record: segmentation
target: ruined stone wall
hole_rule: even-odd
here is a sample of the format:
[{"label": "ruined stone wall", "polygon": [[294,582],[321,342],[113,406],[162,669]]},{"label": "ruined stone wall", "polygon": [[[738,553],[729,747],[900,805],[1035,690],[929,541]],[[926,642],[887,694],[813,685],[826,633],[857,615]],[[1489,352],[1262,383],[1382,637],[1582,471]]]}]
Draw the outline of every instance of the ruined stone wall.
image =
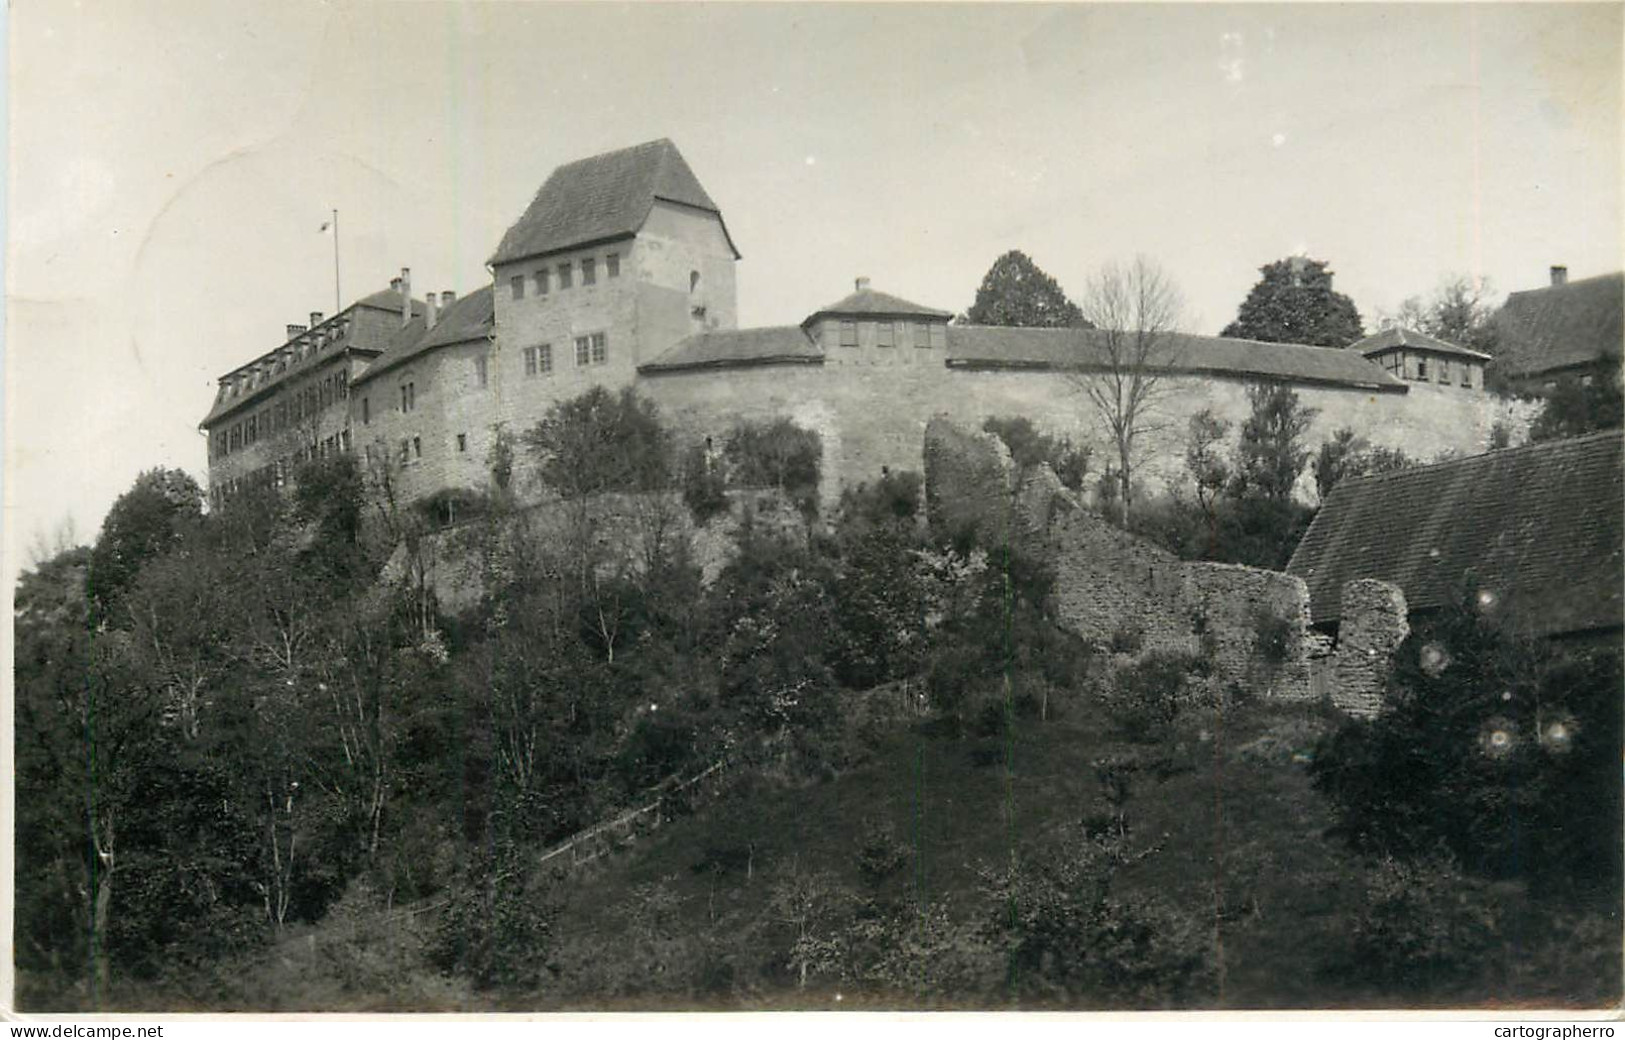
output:
[{"label": "ruined stone wall", "polygon": [[1152,652],[1200,653],[1210,664],[1221,689],[1236,683],[1255,693],[1280,699],[1303,699],[1310,696],[1309,655],[1318,649],[1309,631],[1309,594],[1301,578],[1245,566],[1188,562],[1107,522],[1061,485],[1047,466],[1037,466],[1016,485],[1007,453],[992,435],[970,432],[941,417],[929,424],[925,446],[927,507],[934,525],[972,524],[983,530],[1009,530],[1011,538],[1051,563],[1055,571],[1054,604],[1062,625],[1103,649],[1136,656]]},{"label": "ruined stone wall", "polygon": [[1337,708],[1357,716],[1373,717],[1383,710],[1385,688],[1393,653],[1409,634],[1408,607],[1404,594],[1398,586],[1374,579],[1359,579],[1345,584],[1342,589],[1338,647],[1332,662],[1331,701]]}]

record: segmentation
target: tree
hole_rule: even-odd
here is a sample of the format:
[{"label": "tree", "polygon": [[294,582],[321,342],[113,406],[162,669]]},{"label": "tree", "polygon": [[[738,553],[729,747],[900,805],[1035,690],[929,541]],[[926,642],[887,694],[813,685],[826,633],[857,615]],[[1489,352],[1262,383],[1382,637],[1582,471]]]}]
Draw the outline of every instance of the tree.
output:
[{"label": "tree", "polygon": [[1394,314],[1383,316],[1379,323],[1382,328],[1398,327],[1411,328],[1440,339],[1493,355],[1498,340],[1497,329],[1492,319],[1495,313],[1494,294],[1487,279],[1475,279],[1458,274],[1445,277],[1427,300],[1417,296],[1406,298]]},{"label": "tree", "polygon": [[133,486],[116,500],[105,519],[91,556],[87,591],[104,619],[134,578],[143,564],[174,547],[187,524],[202,515],[203,493],[194,480],[182,470],[156,468],[140,474]]},{"label": "tree", "polygon": [[1154,418],[1155,404],[1163,391],[1162,378],[1172,354],[1172,334],[1177,326],[1182,306],[1179,290],[1155,262],[1139,256],[1128,265],[1109,264],[1091,279],[1082,307],[1084,317],[1095,331],[1088,339],[1093,351],[1078,358],[1069,378],[1084,395],[1107,432],[1115,450],[1123,527],[1129,527],[1132,509],[1132,478],[1141,440],[1162,427]]},{"label": "tree", "polygon": [[1295,391],[1285,384],[1263,383],[1249,386],[1247,391],[1252,411],[1241,427],[1234,483],[1238,498],[1254,495],[1276,502],[1290,502],[1296,483],[1309,458],[1310,452],[1303,441],[1318,410],[1304,407]]},{"label": "tree", "polygon": [[1403,450],[1371,446],[1365,438],[1359,436],[1349,427],[1338,429],[1331,440],[1323,442],[1311,466],[1315,479],[1318,498],[1323,502],[1338,482],[1345,478],[1391,472],[1409,467],[1416,464]]},{"label": "tree", "polygon": [[1580,436],[1625,425],[1625,400],[1622,396],[1619,371],[1614,365],[1603,365],[1590,375],[1583,378],[1568,377],[1560,380],[1548,394],[1541,412],[1530,426],[1529,442],[1539,442]]},{"label": "tree", "polygon": [[1011,250],[997,259],[984,277],[972,305],[964,316],[965,323],[981,325],[1036,327],[1090,327],[1079,307],[1069,299],[1056,281],[1019,250]]},{"label": "tree", "polygon": [[669,480],[671,447],[669,435],[661,425],[654,404],[627,387],[617,395],[599,386],[576,397],[553,405],[541,421],[525,434],[525,442],[539,465],[542,482],[568,500],[600,493],[659,490]]},{"label": "tree", "polygon": [[1239,308],[1237,319],[1221,332],[1221,336],[1271,342],[1295,343],[1342,348],[1362,337],[1362,320],[1352,300],[1332,289],[1332,274],[1326,262],[1296,255],[1260,267],[1262,277],[1254,286]]},{"label": "tree", "polygon": [[1187,469],[1195,485],[1198,504],[1211,532],[1216,524],[1219,499],[1231,477],[1229,465],[1219,450],[1229,431],[1230,423],[1216,416],[1211,409],[1205,408],[1189,418],[1189,430],[1185,457]]}]

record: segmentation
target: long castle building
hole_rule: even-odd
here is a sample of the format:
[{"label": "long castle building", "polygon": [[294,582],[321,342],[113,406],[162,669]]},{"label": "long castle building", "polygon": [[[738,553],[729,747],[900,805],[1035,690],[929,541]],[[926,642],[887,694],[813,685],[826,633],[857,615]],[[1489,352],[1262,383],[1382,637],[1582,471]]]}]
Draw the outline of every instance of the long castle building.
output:
[{"label": "long castle building", "polygon": [[[595,386],[638,388],[688,444],[723,438],[737,421],[785,417],[823,436],[825,497],[891,469],[921,469],[925,425],[936,414],[974,425],[991,416],[1026,416],[1041,428],[1097,447],[1097,458],[1109,458],[1099,424],[1076,384],[1104,364],[1099,332],[955,325],[949,312],[896,298],[858,279],[853,292],[791,325],[738,329],[734,267],[741,258],[719,209],[670,140],[660,140],[566,164],[553,172],[489,259],[492,283],[458,299],[450,292],[414,298],[408,268],[388,287],[331,316],[288,327],[284,344],[225,374],[202,427],[208,435],[210,490],[215,501],[252,482],[281,485],[301,461],[334,452],[364,452],[372,472],[388,472],[397,495],[410,500],[448,489],[486,490],[491,480],[492,447],[501,430],[517,436],[541,419],[552,404]],[[1416,457],[1484,451],[1497,422],[1516,428],[1527,417],[1483,388],[1485,355],[1405,330],[1392,330],[1342,349],[1172,334],[1157,363],[1163,369],[1162,430],[1150,437],[1141,471],[1149,482],[1178,480],[1187,417],[1204,408],[1236,423],[1248,413],[1246,386],[1263,380],[1290,384],[1316,413],[1311,444],[1344,427]]]}]

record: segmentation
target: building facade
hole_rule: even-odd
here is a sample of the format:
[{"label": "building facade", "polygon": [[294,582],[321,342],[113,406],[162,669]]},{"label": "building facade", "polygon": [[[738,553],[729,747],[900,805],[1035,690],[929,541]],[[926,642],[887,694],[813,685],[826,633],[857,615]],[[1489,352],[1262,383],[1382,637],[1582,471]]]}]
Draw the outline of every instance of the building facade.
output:
[{"label": "building facade", "polygon": [[[408,269],[390,287],[309,328],[290,327],[284,345],[227,374],[203,426],[209,435],[211,493],[227,494],[250,479],[280,484],[297,461],[329,451],[359,451],[405,500],[449,489],[486,490],[498,437],[522,435],[556,403],[594,386],[633,387],[654,401],[685,443],[719,442],[737,422],[785,417],[822,435],[825,499],[888,470],[921,469],[925,425],[938,414],[974,426],[991,416],[1021,416],[1109,456],[1082,387],[1109,369],[1098,331],[957,326],[948,312],[891,296],[858,279],[853,292],[791,325],[738,329],[735,271],[740,256],[719,209],[670,140],[660,140],[566,164],[551,175],[488,261],[493,282],[458,300],[448,292],[413,300]],[[1393,342],[1378,336],[1349,350],[1169,334],[1152,360],[1163,382],[1158,430],[1147,435],[1141,472],[1149,485],[1179,481],[1186,418],[1205,408],[1237,424],[1248,413],[1247,387],[1262,380],[1288,383],[1316,413],[1312,442],[1342,427],[1416,457],[1483,451],[1495,425],[1525,422],[1514,406],[1483,391],[1482,355],[1408,332]],[[540,494],[519,468],[516,487],[522,497]]]}]

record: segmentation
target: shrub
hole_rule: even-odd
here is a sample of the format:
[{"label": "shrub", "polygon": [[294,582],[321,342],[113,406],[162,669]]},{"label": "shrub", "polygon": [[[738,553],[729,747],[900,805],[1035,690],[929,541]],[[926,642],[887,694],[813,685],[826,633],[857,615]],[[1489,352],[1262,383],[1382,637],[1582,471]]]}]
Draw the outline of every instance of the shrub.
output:
[{"label": "shrub", "polygon": [[1465,877],[1451,856],[1435,854],[1412,862],[1385,856],[1368,876],[1363,901],[1351,925],[1349,957],[1338,969],[1378,986],[1407,991],[1434,990],[1480,977],[1498,937],[1497,901],[1484,882]]},{"label": "shrub", "polygon": [[1253,610],[1251,618],[1255,651],[1268,665],[1279,666],[1287,660],[1291,649],[1293,626],[1285,617],[1263,605],[1256,605]]},{"label": "shrub", "polygon": [[742,421],[728,434],[723,451],[728,464],[730,485],[736,487],[775,487],[784,490],[802,510],[810,515],[816,508],[822,458],[822,439],[817,432],[801,428],[783,417],[769,422]]},{"label": "shrub", "polygon": [[844,523],[853,526],[883,526],[911,522],[917,516],[921,502],[921,491],[923,484],[920,474],[911,470],[893,472],[888,470],[874,484],[864,483],[843,492],[840,505],[841,516]]},{"label": "shrub", "polygon": [[465,976],[478,988],[530,988],[539,981],[550,950],[553,924],[561,908],[521,851],[508,846],[479,854],[453,889],[429,953],[437,967]]},{"label": "shrub", "polygon": [[726,476],[721,466],[717,465],[703,444],[696,443],[685,452],[682,459],[680,476],[683,499],[696,523],[702,525],[727,510]]},{"label": "shrub", "polygon": [[888,823],[871,818],[864,822],[859,842],[857,860],[859,871],[871,885],[878,885],[903,869],[910,860],[910,849],[898,839],[892,826]]},{"label": "shrub", "polygon": [[1205,671],[1205,664],[1194,655],[1156,652],[1135,663],[1119,669],[1108,689],[1106,700],[1108,712],[1117,730],[1125,739],[1138,743],[1156,743],[1169,737],[1183,706],[1188,679]]},{"label": "shrub", "polygon": [[1144,626],[1137,623],[1124,623],[1117,626],[1111,634],[1108,645],[1109,650],[1116,654],[1136,654],[1143,648],[1145,634]]},{"label": "shrub", "polygon": [[1009,450],[1014,463],[1023,471],[1041,464],[1048,464],[1063,486],[1075,491],[1081,490],[1087,476],[1092,454],[1091,448],[1074,446],[1069,438],[1057,438],[1040,432],[1027,417],[990,417],[983,423],[983,430],[999,437]]}]

